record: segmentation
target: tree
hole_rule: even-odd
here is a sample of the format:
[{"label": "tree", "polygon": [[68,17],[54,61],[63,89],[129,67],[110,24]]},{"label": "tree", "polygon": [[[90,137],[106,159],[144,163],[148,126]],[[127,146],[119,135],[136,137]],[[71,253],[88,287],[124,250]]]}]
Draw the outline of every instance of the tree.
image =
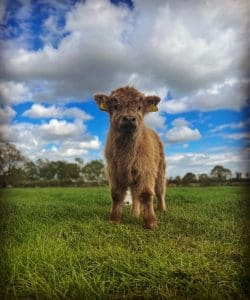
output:
[{"label": "tree", "polygon": [[66,180],[75,180],[79,178],[80,176],[80,166],[76,163],[70,163],[63,161],[53,161],[43,160],[45,161],[38,159],[37,163],[39,170],[40,178],[48,180],[57,179],[61,181]]},{"label": "tree", "polygon": [[[24,158],[19,150],[13,145],[9,143],[1,143],[0,146],[0,186],[4,187],[8,185],[12,175],[17,174],[22,167],[24,163]],[[17,177],[15,176],[18,180],[18,175]]]},{"label": "tree", "polygon": [[212,177],[218,180],[219,181],[224,181],[228,179],[232,176],[232,174],[231,170],[227,169],[220,165],[216,165],[211,171],[210,173]]},{"label": "tree", "polygon": [[236,172],[235,175],[237,180],[241,180],[242,178],[242,173],[240,172]]},{"label": "tree", "polygon": [[180,176],[176,176],[174,180],[177,185],[179,185],[181,183],[181,179]]},{"label": "tree", "polygon": [[208,184],[210,180],[208,175],[204,173],[200,174],[198,176],[198,181],[202,184]]},{"label": "tree", "polygon": [[85,165],[82,170],[83,176],[86,181],[93,182],[101,182],[105,180],[106,179],[105,174],[105,169],[102,160],[93,160]]},{"label": "tree", "polygon": [[57,163],[58,165],[57,173],[58,175],[58,179],[63,180],[75,180],[79,178],[80,176],[80,167],[78,164],[74,163],[70,163],[58,161]]},{"label": "tree", "polygon": [[76,156],[75,161],[78,165],[82,167],[84,164],[84,160],[82,158],[78,157],[77,158]]},{"label": "tree", "polygon": [[49,180],[54,179],[57,173],[57,167],[55,163],[48,160],[46,160],[38,159],[36,164],[37,164],[39,172],[39,175],[40,179],[44,179]]},{"label": "tree", "polygon": [[186,184],[196,182],[196,175],[190,172],[186,173],[182,179],[182,182]]},{"label": "tree", "polygon": [[38,169],[37,165],[33,162],[29,160],[26,160],[24,164],[24,171],[27,179],[32,181],[37,180],[39,176]]}]

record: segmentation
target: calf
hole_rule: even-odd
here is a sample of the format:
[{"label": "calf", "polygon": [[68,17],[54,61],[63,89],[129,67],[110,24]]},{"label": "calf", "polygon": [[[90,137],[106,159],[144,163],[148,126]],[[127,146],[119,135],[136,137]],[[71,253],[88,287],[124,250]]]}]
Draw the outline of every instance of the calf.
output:
[{"label": "calf", "polygon": [[165,172],[166,166],[163,145],[158,136],[154,131],[146,127],[144,121],[144,116],[149,112],[154,112],[158,110],[157,105],[160,101],[160,98],[156,96],[146,96],[134,88],[128,87],[122,87],[112,92],[110,96],[103,94],[96,94],[94,97],[100,109],[109,113],[110,117],[110,126],[105,151],[105,155],[107,162],[107,171],[111,190],[112,206],[110,216],[110,222],[115,224],[119,223],[121,216],[123,202],[127,189],[130,188],[132,196],[132,206],[131,211],[134,216],[139,217],[141,203],[144,207],[144,220],[146,228],[152,229],[158,225],[154,211],[153,198],[155,194],[158,200],[157,209],[162,211],[166,210],[165,201]]}]

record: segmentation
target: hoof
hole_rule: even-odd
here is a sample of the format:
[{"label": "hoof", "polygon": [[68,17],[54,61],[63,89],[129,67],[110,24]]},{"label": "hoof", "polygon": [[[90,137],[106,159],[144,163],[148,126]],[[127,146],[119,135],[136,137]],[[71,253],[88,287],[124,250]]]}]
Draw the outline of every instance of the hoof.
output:
[{"label": "hoof", "polygon": [[145,223],[145,227],[146,229],[153,230],[157,228],[158,227],[157,222],[154,222],[150,223]]}]

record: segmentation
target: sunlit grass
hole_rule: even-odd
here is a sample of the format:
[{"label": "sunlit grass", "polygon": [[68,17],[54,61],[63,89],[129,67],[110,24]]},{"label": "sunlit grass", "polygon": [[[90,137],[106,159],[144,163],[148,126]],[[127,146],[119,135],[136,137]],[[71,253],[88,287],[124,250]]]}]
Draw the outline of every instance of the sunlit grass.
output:
[{"label": "sunlit grass", "polygon": [[246,192],[244,188],[236,187],[187,188],[169,188],[167,201],[168,211],[163,214],[157,213],[159,228],[154,231],[145,230],[141,219],[137,220],[130,216],[128,206],[124,207],[121,225],[115,226],[108,223],[110,204],[108,188],[73,188],[11,189],[3,191],[1,210],[1,252],[2,256],[1,265],[1,298],[86,299],[115,299],[139,297],[147,299],[244,299],[243,290],[246,279],[244,272],[244,247],[242,243],[242,231],[241,200]]}]

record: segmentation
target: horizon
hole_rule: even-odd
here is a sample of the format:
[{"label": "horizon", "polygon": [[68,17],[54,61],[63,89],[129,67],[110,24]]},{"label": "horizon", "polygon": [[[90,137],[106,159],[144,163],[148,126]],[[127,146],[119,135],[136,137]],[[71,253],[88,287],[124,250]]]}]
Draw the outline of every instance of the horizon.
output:
[{"label": "horizon", "polygon": [[[148,126],[156,130],[164,144],[167,163],[167,177],[184,176],[188,171],[196,174],[209,173],[215,165],[222,165],[234,172],[240,172],[245,175],[249,165],[249,142],[250,136],[249,97],[246,93],[249,82],[247,75],[247,1],[224,0],[219,3],[215,1],[195,3],[190,1],[181,4],[176,1],[114,1],[103,0],[81,1],[69,0],[62,3],[53,0],[25,1],[6,1],[0,2],[1,46],[0,113],[0,137],[2,142],[9,142],[15,145],[24,155],[32,160],[41,159],[73,161],[76,157],[81,157],[85,163],[95,159],[104,159],[103,153],[109,122],[107,113],[100,111],[92,97],[97,92],[109,93],[120,86],[132,85],[147,95],[157,95],[161,97],[158,112],[148,114],[145,121]],[[195,19],[193,15],[194,9],[196,13]]]}]

